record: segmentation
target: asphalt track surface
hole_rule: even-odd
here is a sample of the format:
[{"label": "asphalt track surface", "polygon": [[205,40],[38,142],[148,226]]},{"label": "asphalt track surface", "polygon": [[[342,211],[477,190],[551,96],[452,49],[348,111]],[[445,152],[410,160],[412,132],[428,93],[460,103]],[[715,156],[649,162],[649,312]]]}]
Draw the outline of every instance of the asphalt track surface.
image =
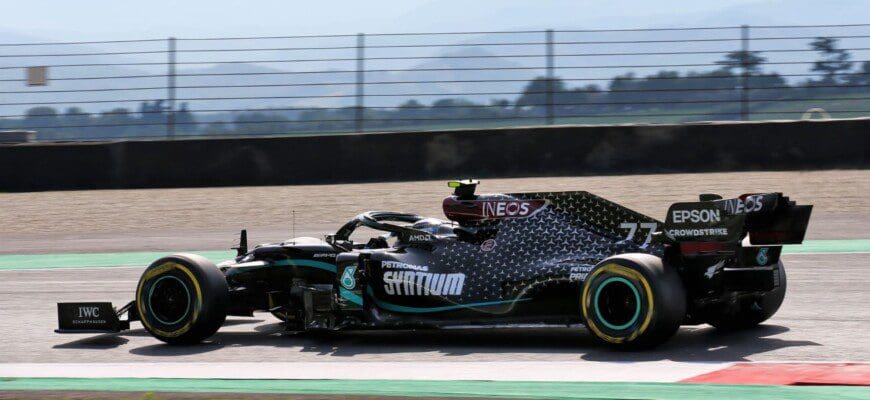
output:
[{"label": "asphalt track surface", "polygon": [[9,363],[36,362],[45,363],[94,362],[278,362],[297,361],[320,362],[343,361],[653,361],[661,360],[698,362],[733,361],[870,361],[870,336],[866,335],[870,322],[870,276],[867,272],[870,253],[855,254],[784,254],[789,286],[785,302],[775,317],[756,329],[734,333],[724,333],[705,325],[685,327],[669,342],[655,350],[636,353],[616,352],[603,347],[584,328],[469,329],[433,331],[373,331],[308,334],[285,333],[281,324],[268,314],[259,314],[254,318],[233,318],[206,344],[183,347],[168,346],[151,337],[136,323],[131,331],[118,334],[89,334],[61,335],[53,333],[57,323],[55,302],[108,300],[121,305],[133,298],[135,284],[143,268],[113,268],[0,271],[0,335],[6,345],[0,348],[0,360]]},{"label": "asphalt track surface", "polygon": [[[706,325],[683,327],[671,341],[651,351],[631,353],[608,350],[582,327],[424,331],[378,331],[301,334],[284,333],[282,325],[267,313],[251,318],[233,318],[205,344],[183,347],[168,346],[152,338],[135,322],[132,331],[116,334],[56,335],[56,303],[63,301],[111,301],[120,306],[131,299],[142,267],[0,270],[0,363],[133,363],[147,365],[195,362],[310,362],[314,363],[407,362],[400,379],[413,379],[421,374],[414,367],[424,362],[560,362],[585,364],[592,360],[615,365],[627,361],[708,363],[751,361],[870,361],[870,308],[870,273],[870,253],[784,254],[790,284],[784,305],[775,317],[756,329],[733,333],[720,332]],[[0,255],[133,251],[225,250],[235,243],[238,228],[249,228],[252,243],[282,240],[295,234],[317,236],[330,232],[356,213],[370,209],[385,209],[440,216],[440,199],[449,192],[442,181],[377,184],[234,188],[126,190],[0,194]],[[800,203],[816,205],[807,238],[817,240],[840,239],[870,239],[870,170],[842,171],[648,175],[638,176],[485,180],[481,192],[557,190],[588,190],[660,219],[671,202],[692,200],[700,192],[717,192],[730,197],[744,192],[783,191]],[[637,376],[624,376],[624,381],[643,380]],[[37,398],[49,392],[31,392]],[[18,395],[5,392],[0,398]],[[85,391],[82,399],[94,395]]]}]

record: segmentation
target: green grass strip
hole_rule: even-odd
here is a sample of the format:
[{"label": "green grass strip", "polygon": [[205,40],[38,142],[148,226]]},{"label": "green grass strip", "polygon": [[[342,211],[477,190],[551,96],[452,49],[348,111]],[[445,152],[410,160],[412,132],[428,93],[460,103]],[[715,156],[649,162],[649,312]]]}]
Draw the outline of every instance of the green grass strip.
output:
[{"label": "green grass strip", "polygon": [[95,391],[258,393],[333,395],[474,397],[561,399],[597,399],[693,400],[722,399],[763,400],[788,399],[792,400],[841,399],[870,399],[870,387],[854,386],[778,386],[756,385],[721,385],[666,383],[617,383],[464,381],[382,380],[258,380],[103,378],[2,378],[0,382],[0,390],[72,390]]},{"label": "green grass strip", "polygon": [[[114,267],[135,267],[146,266],[157,259],[172,252],[124,252],[122,253],[98,253],[64,254],[16,255],[0,255],[0,270],[72,268]],[[848,240],[809,240],[800,245],[789,245],[784,247],[784,253],[789,254],[824,253],[870,253],[870,239],[852,239]],[[218,262],[232,258],[236,254],[232,251],[192,251],[213,261]]]},{"label": "green grass strip", "polygon": [[870,239],[849,239],[847,240],[808,240],[800,245],[788,245],[783,247],[783,252],[787,254],[816,253],[863,253],[870,252]]},{"label": "green grass strip", "polygon": [[[17,269],[45,269],[68,268],[113,267],[132,267],[145,266],[162,257],[173,252],[124,252],[122,253],[97,253],[63,254],[17,255],[0,255],[0,270]],[[196,251],[192,253],[201,255],[213,261],[218,262],[235,257],[235,251]]]}]

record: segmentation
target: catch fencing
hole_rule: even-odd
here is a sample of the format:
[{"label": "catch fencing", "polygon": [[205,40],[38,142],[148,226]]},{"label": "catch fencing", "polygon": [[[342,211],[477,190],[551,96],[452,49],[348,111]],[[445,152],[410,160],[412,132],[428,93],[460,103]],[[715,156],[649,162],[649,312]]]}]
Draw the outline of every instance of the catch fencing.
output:
[{"label": "catch fencing", "polygon": [[599,29],[274,36],[266,37],[182,38],[0,44],[0,130],[34,130],[38,141],[68,141],[298,135],[352,132],[389,132],[563,124],[664,123],[703,121],[862,117],[870,115],[870,24],[703,27],[640,29]]}]

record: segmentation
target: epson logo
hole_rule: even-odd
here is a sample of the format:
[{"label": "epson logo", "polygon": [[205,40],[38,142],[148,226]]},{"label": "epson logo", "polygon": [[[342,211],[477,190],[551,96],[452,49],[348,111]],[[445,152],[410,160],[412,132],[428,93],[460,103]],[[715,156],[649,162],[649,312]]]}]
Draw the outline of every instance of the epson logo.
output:
[{"label": "epson logo", "polygon": [[721,222],[720,211],[717,209],[695,209],[691,210],[676,210],[672,211],[672,219],[673,223],[684,223],[689,222],[696,223],[705,222],[703,223],[717,222]]},{"label": "epson logo", "polygon": [[484,218],[501,217],[527,217],[532,215],[537,211],[543,208],[546,203],[542,200],[535,200],[529,201],[517,200],[509,201],[485,201],[482,205],[482,214]]},{"label": "epson logo", "polygon": [[78,308],[78,313],[77,318],[99,318],[100,316],[99,307],[95,306],[82,306]]}]

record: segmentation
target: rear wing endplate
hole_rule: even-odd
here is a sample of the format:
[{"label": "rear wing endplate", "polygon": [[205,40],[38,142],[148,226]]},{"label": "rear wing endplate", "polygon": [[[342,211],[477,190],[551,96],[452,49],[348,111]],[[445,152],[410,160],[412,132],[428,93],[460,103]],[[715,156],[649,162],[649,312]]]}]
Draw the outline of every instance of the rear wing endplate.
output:
[{"label": "rear wing endplate", "polygon": [[683,242],[740,242],[747,234],[752,245],[767,245],[800,244],[804,239],[813,205],[799,205],[780,193],[757,193],[745,194],[733,199],[719,199],[704,201],[676,203],[669,208],[664,227],[664,234],[672,240]]}]

